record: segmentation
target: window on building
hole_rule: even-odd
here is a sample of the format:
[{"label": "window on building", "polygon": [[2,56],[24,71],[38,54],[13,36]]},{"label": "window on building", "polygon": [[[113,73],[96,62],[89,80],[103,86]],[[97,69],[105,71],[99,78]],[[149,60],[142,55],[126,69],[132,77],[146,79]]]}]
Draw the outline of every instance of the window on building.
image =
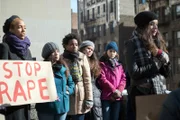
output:
[{"label": "window on building", "polygon": [[89,20],[89,10],[87,10],[87,20]]},{"label": "window on building", "polygon": [[98,6],[98,14],[100,14],[100,6]]},{"label": "window on building", "polygon": [[81,12],[81,23],[83,23],[83,12]]},{"label": "window on building", "polygon": [[139,0],[140,5],[141,4],[143,4],[147,1],[145,0]]},{"label": "window on building", "polygon": [[114,28],[113,21],[109,23],[110,33],[114,33]]},{"label": "window on building", "polygon": [[176,18],[180,18],[180,4],[176,6]]},{"label": "window on building", "polygon": [[107,43],[104,43],[104,51],[106,48]]},{"label": "window on building", "polygon": [[165,32],[164,34],[163,32],[163,36],[165,40],[167,48],[169,46],[168,33],[169,32]]},{"label": "window on building", "polygon": [[160,14],[159,10],[157,10],[154,11],[159,19],[160,16]]},{"label": "window on building", "polygon": [[94,26],[93,29],[93,33],[96,33],[96,26]]},{"label": "window on building", "polygon": [[84,38],[84,31],[82,30],[80,31],[81,39],[82,41]]},{"label": "window on building", "polygon": [[173,5],[172,8],[172,19],[174,20],[180,18],[180,4],[176,4],[178,5]]},{"label": "window on building", "polygon": [[177,31],[176,34],[176,38],[178,46],[180,45],[180,31]]},{"label": "window on building", "polygon": [[114,9],[113,5],[113,1],[110,1],[110,12],[111,14],[114,10],[112,9]]},{"label": "window on building", "polygon": [[98,52],[100,52],[100,50],[101,44],[98,44]]},{"label": "window on building", "polygon": [[103,35],[106,36],[106,24],[103,24]]},{"label": "window on building", "polygon": [[92,12],[92,17],[94,20],[95,16],[95,9],[93,7]]},{"label": "window on building", "polygon": [[103,5],[103,12],[107,11],[106,10],[106,7],[104,3]]},{"label": "window on building", "polygon": [[178,56],[177,61],[177,73],[180,73],[180,58]]},{"label": "window on building", "polygon": [[98,25],[97,28],[97,34],[99,38],[101,35],[101,25]]}]

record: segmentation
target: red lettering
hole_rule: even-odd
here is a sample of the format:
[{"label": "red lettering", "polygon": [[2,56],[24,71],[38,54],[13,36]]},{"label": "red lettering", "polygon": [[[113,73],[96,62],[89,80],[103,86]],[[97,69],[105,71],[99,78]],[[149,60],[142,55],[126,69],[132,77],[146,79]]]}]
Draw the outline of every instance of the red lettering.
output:
[{"label": "red lettering", "polygon": [[26,65],[25,70],[28,76],[32,75],[32,68],[29,62],[27,62]]},{"label": "red lettering", "polygon": [[[13,101],[16,102],[18,96],[23,96],[25,101],[27,101],[27,99],[25,95],[25,93],[19,81],[17,80],[15,84],[15,88],[14,92]],[[19,92],[19,90],[20,90],[20,91]]]},{"label": "red lettering", "polygon": [[8,72],[10,74],[8,75],[4,75],[5,78],[10,79],[12,76],[12,71],[10,69],[6,68],[6,66],[8,63],[9,62],[4,62],[3,67],[4,71]]},{"label": "red lettering", "polygon": [[[8,87],[6,83],[4,82],[0,82],[0,103],[1,105],[3,103],[3,99],[2,95],[5,94],[6,94],[7,98],[8,96],[9,101],[12,101],[9,94],[8,93]],[[5,88],[6,89],[2,90],[3,86],[2,88],[3,85]]]},{"label": "red lettering", "polygon": [[33,80],[28,80],[27,84],[28,94],[29,99],[31,99],[31,96],[30,91],[34,89],[35,89],[35,84]]},{"label": "red lettering", "polygon": [[48,100],[49,98],[49,96],[44,96],[43,94],[43,90],[46,90],[47,88],[47,86],[42,86],[42,83],[45,82],[46,84],[46,78],[41,78],[43,79],[39,79],[38,82],[40,93],[41,98],[44,100]]},{"label": "red lettering", "polygon": [[35,76],[37,76],[37,71],[40,71],[41,67],[39,63],[35,62],[34,64]]},{"label": "red lettering", "polygon": [[20,66],[21,63],[22,65],[22,62],[13,62],[13,64],[17,64],[18,70],[18,74],[21,78]]}]

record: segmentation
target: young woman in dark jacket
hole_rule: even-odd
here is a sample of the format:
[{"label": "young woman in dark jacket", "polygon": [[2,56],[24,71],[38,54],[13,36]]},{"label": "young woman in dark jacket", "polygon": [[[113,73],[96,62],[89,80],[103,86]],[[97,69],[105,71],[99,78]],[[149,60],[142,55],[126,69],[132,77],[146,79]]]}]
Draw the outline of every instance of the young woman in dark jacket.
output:
[{"label": "young woman in dark jacket", "polygon": [[90,67],[91,73],[92,84],[93,90],[93,106],[90,112],[91,113],[86,114],[86,119],[89,120],[101,120],[103,119],[102,116],[101,99],[100,100],[101,95],[101,91],[99,89],[97,85],[97,78],[98,78],[100,74],[100,69],[101,71],[99,64],[99,62],[94,51],[95,47],[94,43],[92,41],[86,40],[87,41],[83,41],[79,48],[79,52],[80,51],[86,55],[88,59]]},{"label": "young woman in dark jacket", "polygon": [[[30,44],[30,40],[26,37],[26,27],[24,21],[17,16],[15,14],[5,21],[3,28],[3,31],[5,34],[2,41],[3,41],[0,45],[0,59],[7,60],[32,60],[31,52],[30,52],[29,48]],[[3,109],[0,109],[0,113],[5,115],[5,119],[8,120],[30,120],[29,111],[30,113],[30,105],[18,105],[20,106],[15,106],[3,107]]]},{"label": "young woman in dark jacket", "polygon": [[162,38],[162,37],[158,29],[158,19],[155,13],[147,11],[145,11],[136,15],[134,19],[135,23],[137,27],[133,32],[131,39],[126,41],[125,44],[125,54],[126,64],[131,80],[131,88],[129,92],[129,94],[131,98],[132,106],[134,112],[135,114],[135,97],[141,95],[160,94],[164,94],[166,89],[166,87],[165,82],[169,72],[170,70],[169,64],[170,66],[169,60],[168,51],[167,53],[165,42]]}]

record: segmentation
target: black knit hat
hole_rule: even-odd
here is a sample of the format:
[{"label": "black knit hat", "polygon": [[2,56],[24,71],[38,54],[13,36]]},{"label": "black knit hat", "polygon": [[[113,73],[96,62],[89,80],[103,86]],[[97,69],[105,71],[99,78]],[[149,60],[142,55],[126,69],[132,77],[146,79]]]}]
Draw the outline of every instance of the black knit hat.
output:
[{"label": "black knit hat", "polygon": [[10,27],[10,25],[14,19],[18,18],[20,17],[16,15],[12,15],[10,18],[6,19],[6,20],[3,27],[3,32],[6,33],[9,31]]},{"label": "black knit hat", "polygon": [[46,59],[56,50],[60,51],[59,50],[59,48],[57,44],[53,42],[49,42],[45,44],[42,50],[42,56],[45,60]]},{"label": "black knit hat", "polygon": [[135,24],[139,27],[141,28],[144,27],[149,24],[149,22],[153,20],[157,20],[158,18],[156,14],[152,12],[148,11],[144,11],[139,13],[135,16],[134,20]]}]

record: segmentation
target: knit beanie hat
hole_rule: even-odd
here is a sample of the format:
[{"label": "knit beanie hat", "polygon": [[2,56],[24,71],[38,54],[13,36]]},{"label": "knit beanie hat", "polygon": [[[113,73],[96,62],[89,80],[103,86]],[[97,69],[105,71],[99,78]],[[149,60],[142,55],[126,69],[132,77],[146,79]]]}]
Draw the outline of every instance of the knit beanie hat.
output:
[{"label": "knit beanie hat", "polygon": [[10,18],[6,19],[6,20],[3,27],[3,32],[6,33],[9,31],[10,27],[11,24],[14,19],[18,18],[20,17],[16,15],[12,15]]},{"label": "knit beanie hat", "polygon": [[79,49],[80,49],[87,46],[92,46],[94,50],[95,48],[95,46],[93,42],[89,40],[84,40],[86,41],[83,41],[79,47]]},{"label": "knit beanie hat", "polygon": [[112,49],[116,51],[117,53],[118,51],[118,47],[116,43],[117,42],[111,41],[112,42],[108,43],[105,49],[105,51],[109,51],[107,50]]},{"label": "knit beanie hat", "polygon": [[149,24],[149,22],[153,20],[157,20],[158,19],[157,15],[153,12],[148,11],[144,11],[139,13],[135,16],[134,20],[135,24],[139,27],[141,28],[144,27]]},{"label": "knit beanie hat", "polygon": [[45,60],[46,59],[56,50],[60,51],[59,50],[59,48],[57,44],[53,42],[49,42],[45,44],[42,50],[42,56]]}]

